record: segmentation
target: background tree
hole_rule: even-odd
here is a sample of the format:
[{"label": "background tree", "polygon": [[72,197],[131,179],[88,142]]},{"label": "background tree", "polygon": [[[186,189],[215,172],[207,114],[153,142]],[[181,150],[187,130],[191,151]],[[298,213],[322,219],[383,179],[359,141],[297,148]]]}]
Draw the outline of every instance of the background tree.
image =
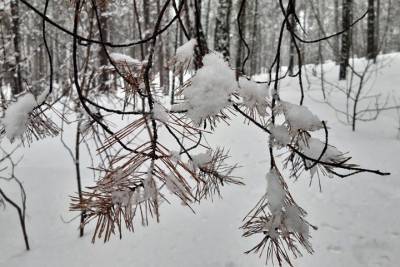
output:
[{"label": "background tree", "polygon": [[375,28],[377,25],[375,19],[375,6],[374,8],[375,1],[373,0],[368,0],[368,6],[367,33],[367,55],[368,59],[373,59],[375,62],[377,56],[376,47]]},{"label": "background tree", "polygon": [[339,79],[342,80],[346,79],[347,73],[347,69],[349,62],[350,55],[350,51],[352,44],[352,30],[350,29],[350,25],[352,21],[353,15],[352,17],[353,11],[353,0],[343,0],[342,11],[342,28],[345,29],[349,29],[342,34],[341,53],[341,59],[339,73]]},{"label": "background tree", "polygon": [[230,22],[231,16],[232,0],[219,0],[218,5],[215,27],[214,46],[214,50],[221,52],[225,58],[230,58]]}]

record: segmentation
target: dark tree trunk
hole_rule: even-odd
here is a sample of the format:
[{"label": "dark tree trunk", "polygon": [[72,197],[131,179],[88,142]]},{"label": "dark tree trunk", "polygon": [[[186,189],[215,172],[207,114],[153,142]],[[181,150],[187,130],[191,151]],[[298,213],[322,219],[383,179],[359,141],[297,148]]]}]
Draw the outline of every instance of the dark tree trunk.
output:
[{"label": "dark tree trunk", "polygon": [[[80,201],[83,201],[82,192],[81,174],[80,171],[80,144],[81,134],[80,130],[82,122],[82,114],[80,114],[78,120],[75,139],[75,159],[74,164],[75,162],[75,167],[77,183],[78,194]],[[79,237],[83,237],[84,233],[84,229],[86,212],[82,211],[80,216]]]},{"label": "dark tree trunk", "polygon": [[[143,34],[145,38],[149,35],[151,27],[150,22],[150,11],[151,1],[145,0],[143,0],[143,4],[142,2],[143,7],[143,11],[144,27],[144,32]],[[148,48],[147,41],[144,45],[145,53],[147,54],[148,51],[147,50]]]},{"label": "dark tree trunk", "polygon": [[[245,1],[243,8],[240,18],[238,22],[238,35],[240,35],[239,27],[240,27],[242,35],[245,39],[246,33],[246,9],[247,5]],[[240,36],[238,36],[237,41],[236,61],[236,68],[239,70],[241,68],[243,52],[243,44]],[[237,9],[239,13],[239,11],[241,6],[241,2],[243,1],[238,1],[238,5]]]},{"label": "dark tree trunk", "polygon": [[25,223],[26,215],[26,199],[22,200],[23,202],[21,206],[20,206],[6,195],[0,187],[0,197],[1,197],[8,203],[14,207],[18,213],[20,224],[24,239],[25,246],[28,251],[30,250],[30,248],[27,231],[26,228],[26,221]]},{"label": "dark tree trunk", "polygon": [[14,84],[12,90],[13,95],[20,94],[23,90],[21,72],[21,65],[20,67],[21,59],[20,45],[19,20],[19,5],[17,0],[12,0],[11,4],[12,28],[13,39],[14,51],[14,58],[15,62],[13,67],[14,77]]},{"label": "dark tree trunk", "polygon": [[[158,49],[158,65],[159,77],[160,87],[163,88],[163,92],[165,95],[165,87],[164,89],[165,84],[164,77],[165,79],[164,66],[164,54],[163,47],[164,45],[163,38],[159,38]],[[157,13],[161,12],[160,11],[160,0],[157,0],[156,4],[157,6]]]},{"label": "dark tree trunk", "polygon": [[208,52],[208,48],[205,36],[203,30],[201,22],[201,0],[193,0],[193,2],[191,2],[191,8],[189,9],[193,10],[194,20],[194,28],[191,28],[192,32],[191,36],[193,36],[196,38],[197,44],[195,48],[194,64],[196,69],[201,68],[203,64],[202,63],[202,59],[204,55]]},{"label": "dark tree trunk", "polygon": [[375,61],[377,55],[376,50],[375,28],[376,25],[375,20],[375,13],[374,0],[368,0],[368,9],[367,30],[367,57],[368,59],[372,59]]},{"label": "dark tree trunk", "polygon": [[339,76],[339,80],[345,80],[347,75],[347,69],[349,61],[350,54],[350,50],[352,37],[350,25],[352,20],[352,6],[353,0],[343,0],[342,13],[342,25],[343,29],[347,29],[342,35],[341,59],[340,64]]},{"label": "dark tree trunk", "polygon": [[[337,32],[339,31],[339,0],[334,0],[334,31]],[[340,41],[339,36],[335,36],[334,39],[334,56],[336,64],[338,64],[340,61]]]},{"label": "dark tree trunk", "polygon": [[[142,39],[143,35],[142,33],[142,29],[141,25],[138,11],[137,4],[136,0],[133,0],[133,6],[135,17],[137,27],[138,35],[139,39]],[[140,56],[141,60],[144,60],[145,56],[145,49],[144,44],[141,43],[140,46]]]},{"label": "dark tree trunk", "polygon": [[[105,68],[108,64],[108,60],[107,55],[103,48],[101,47],[100,46],[99,57],[100,65],[103,69],[100,76],[99,83],[100,83],[99,90],[102,91],[108,91],[109,88],[108,83],[109,78],[108,77],[107,72]],[[99,6],[100,12],[100,24],[102,37],[104,41],[108,41],[108,16],[106,12],[107,10],[107,4],[105,1]]]},{"label": "dark tree trunk", "polygon": [[[296,27],[295,28],[296,22],[295,16],[296,8],[296,2],[295,0],[291,0],[289,1],[288,14],[294,14],[290,16],[290,20],[289,29],[290,31],[294,32]],[[289,75],[293,75],[295,73],[293,72],[295,61],[295,46],[293,41],[291,37],[290,39],[289,54],[289,60],[288,71]]]},{"label": "dark tree trunk", "polygon": [[230,53],[230,16],[231,12],[232,0],[219,0],[219,3],[217,11],[216,22],[215,26],[214,45],[214,49],[222,53],[225,58],[229,59]]},{"label": "dark tree trunk", "polygon": [[[137,33],[138,29],[137,30],[137,25],[136,21],[137,21],[136,15],[136,11],[135,4],[136,6],[135,0],[132,0],[132,13],[130,17],[131,20],[129,22],[131,26],[131,32],[133,39],[137,39],[138,35]],[[137,46],[132,46],[130,50],[130,53],[133,58],[137,58],[137,54],[136,56],[137,50]]]},{"label": "dark tree trunk", "polygon": [[[170,87],[170,70],[171,72],[170,66],[167,61],[170,57],[170,48],[169,44],[171,43],[171,31],[168,31],[166,37],[167,41],[163,46],[163,59],[164,77],[164,95],[169,95]],[[164,60],[165,57],[166,60]]]}]

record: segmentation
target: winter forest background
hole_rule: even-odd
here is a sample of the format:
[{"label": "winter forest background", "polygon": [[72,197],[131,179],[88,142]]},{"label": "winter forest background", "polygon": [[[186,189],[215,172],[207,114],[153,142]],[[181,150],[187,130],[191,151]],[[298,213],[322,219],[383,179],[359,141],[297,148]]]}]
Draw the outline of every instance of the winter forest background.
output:
[{"label": "winter forest background", "polygon": [[399,0],[303,0],[52,0],[0,0],[0,266],[198,266],[227,267],[276,265],[281,266],[399,266],[400,234],[399,210],[400,190],[398,153],[400,148],[400,6]]}]

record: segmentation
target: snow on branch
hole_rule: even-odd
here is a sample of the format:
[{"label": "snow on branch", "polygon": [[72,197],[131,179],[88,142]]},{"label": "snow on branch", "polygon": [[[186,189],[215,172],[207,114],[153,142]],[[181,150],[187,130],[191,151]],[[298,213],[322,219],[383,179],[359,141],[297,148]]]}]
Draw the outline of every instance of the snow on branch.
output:
[{"label": "snow on branch", "polygon": [[1,121],[1,124],[5,127],[3,132],[8,139],[12,142],[17,138],[23,139],[24,134],[28,141],[33,137],[37,139],[46,137],[47,136],[53,136],[58,134],[59,130],[58,127],[40,110],[35,109],[40,106],[45,100],[49,90],[45,90],[37,96],[35,96],[28,92],[18,97],[15,102],[12,102],[5,111],[4,117]]},{"label": "snow on branch", "polygon": [[222,113],[223,109],[227,108],[230,104],[230,96],[234,93],[237,88],[235,73],[229,66],[220,53],[210,53],[203,57],[203,67],[199,69],[190,82],[190,85],[185,89],[183,93],[186,99],[188,107],[187,116],[192,120],[195,125],[199,125],[207,119],[213,120],[214,117]]}]

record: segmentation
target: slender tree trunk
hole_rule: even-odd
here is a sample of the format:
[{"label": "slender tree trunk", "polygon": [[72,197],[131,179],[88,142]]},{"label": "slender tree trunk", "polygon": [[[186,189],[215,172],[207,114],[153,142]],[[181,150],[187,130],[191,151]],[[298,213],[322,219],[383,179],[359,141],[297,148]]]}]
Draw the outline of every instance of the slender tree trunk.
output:
[{"label": "slender tree trunk", "polygon": [[343,29],[347,29],[342,35],[342,36],[341,59],[339,73],[339,80],[345,80],[347,75],[347,69],[349,62],[351,43],[352,38],[351,35],[351,30],[350,26],[352,19],[352,6],[353,0],[343,0],[342,11],[342,25]]},{"label": "slender tree trunk", "polygon": [[[190,8],[188,2],[189,1],[184,1],[183,4],[183,13],[184,23],[187,30],[187,32],[189,36],[189,38],[192,38],[194,33],[194,28],[191,22],[190,15]],[[183,36],[182,39],[183,41]]]},{"label": "slender tree trunk", "polygon": [[[164,72],[164,95],[169,95],[170,87],[170,65],[164,60],[163,64]],[[171,31],[168,31],[167,34],[166,38],[167,42],[164,42],[163,49],[163,58],[167,59],[167,61],[170,57],[170,44],[172,40],[171,39]]]},{"label": "slender tree trunk", "polygon": [[0,189],[0,196],[7,202],[15,208],[18,213],[20,224],[24,239],[25,246],[26,250],[30,251],[30,248],[27,231],[26,228],[25,217],[26,219],[25,206],[25,200],[23,200],[22,207],[22,208],[15,202],[11,199],[3,192],[1,188]]},{"label": "slender tree trunk", "polygon": [[[8,71],[10,67],[8,63],[7,56],[6,43],[5,30],[7,27],[6,22],[7,24],[7,21],[5,17],[0,16],[0,32],[2,48],[1,50],[2,62],[4,62],[4,64],[0,65],[0,77],[2,84],[7,84],[7,80],[9,80],[9,76]],[[2,95],[3,97],[3,91],[1,91]],[[4,88],[2,87],[0,87],[0,88]]]},{"label": "slender tree trunk", "polygon": [[[337,32],[339,31],[339,0],[334,0],[334,31]],[[339,36],[335,36],[334,39],[334,56],[336,64],[338,64],[340,61],[340,41]]]},{"label": "slender tree trunk", "polygon": [[201,22],[201,0],[193,0],[193,2],[191,2],[191,8],[189,9],[193,10],[194,20],[194,28],[192,28],[193,32],[192,32],[191,36],[195,36],[197,43],[195,50],[194,64],[196,69],[202,67],[202,59],[203,57],[208,51],[207,43],[204,34]]},{"label": "slender tree trunk", "polygon": [[253,21],[252,38],[251,43],[251,59],[252,59],[250,63],[250,75],[254,75],[256,73],[257,69],[257,53],[258,48],[257,42],[258,22],[258,0],[255,0],[254,2]]},{"label": "slender tree trunk", "polygon": [[209,24],[211,9],[210,11],[211,4],[211,0],[208,0],[207,3],[206,11],[205,26],[205,35],[207,38],[208,39],[209,30],[210,24],[209,26],[210,22]]},{"label": "slender tree trunk", "polygon": [[375,19],[375,15],[374,0],[368,0],[368,9],[367,30],[367,58],[369,59],[373,59],[375,62],[376,56],[376,50],[375,29],[375,25],[376,27]]},{"label": "slender tree trunk", "polygon": [[[381,47],[381,42],[383,45],[384,40],[381,40],[380,42],[380,25],[381,1],[379,0],[376,1],[377,4],[376,9],[375,28],[375,37],[376,53],[375,62],[377,57],[381,49],[383,49],[383,47]],[[389,22],[390,18],[390,12],[388,9],[388,18],[387,22]],[[388,4],[389,8],[390,8],[391,4]]]},{"label": "slender tree trunk", "polygon": [[[307,26],[308,22],[308,13],[309,15],[308,5],[304,4],[303,7],[303,13],[304,11],[303,20],[303,25]],[[306,54],[306,48],[309,46],[305,45],[302,45],[301,50],[301,59],[303,60],[303,64],[306,63],[307,63]]]},{"label": "slender tree trunk", "polygon": [[[142,29],[141,25],[138,11],[137,4],[136,0],[133,0],[133,6],[135,17],[138,33],[139,40],[143,38]],[[144,60],[145,56],[145,49],[144,44],[141,43],[140,46],[140,52],[141,60]]]},{"label": "slender tree trunk", "polygon": [[[131,27],[131,32],[133,39],[135,39],[136,40],[138,36],[137,31],[137,26],[136,19],[137,21],[136,15],[135,0],[132,0],[132,13],[130,17],[131,19],[129,23],[130,23]],[[130,50],[131,55],[133,58],[137,58],[136,52],[137,54],[137,48],[136,46],[132,46]]]},{"label": "slender tree trunk", "polygon": [[219,0],[219,4],[218,6],[216,19],[214,39],[214,50],[221,52],[226,59],[229,59],[230,53],[230,17],[232,4],[232,0]]},{"label": "slender tree trunk", "polygon": [[[243,52],[243,44],[240,36],[238,36],[237,41],[236,61],[236,68],[239,70],[241,68]],[[239,27],[240,27],[243,37],[245,38],[246,34],[246,8],[247,4],[245,1],[243,8],[240,19],[239,18],[238,25],[237,25],[239,30]],[[241,5],[242,0],[237,2],[238,4],[237,8],[238,12],[239,12]],[[240,35],[240,33],[238,29],[238,35]]]},{"label": "slender tree trunk", "polygon": [[[164,77],[165,79],[164,66],[164,53],[163,49],[164,45],[163,38],[159,38],[158,49],[158,66],[159,76],[160,88],[163,88],[163,92],[165,95],[165,87],[164,89],[165,84]],[[161,12],[160,11],[160,0],[157,0],[156,4],[157,6],[157,13]]]},{"label": "slender tree trunk", "polygon": [[[175,90],[176,84],[175,78],[176,80],[176,75],[173,75],[172,76],[171,94],[170,97],[170,103],[172,106],[175,102]],[[175,36],[174,47],[174,51],[176,51],[178,47],[178,44],[180,44],[179,39],[181,34],[179,33],[181,32],[179,24],[176,24]],[[174,64],[172,71],[175,74],[176,67]],[[180,71],[179,73],[179,77],[182,75]]]},{"label": "slender tree trunk", "polygon": [[[323,49],[322,42],[318,42],[319,65],[320,69],[320,78],[322,94],[323,94],[323,99],[326,100],[326,96],[324,78],[325,80],[324,73],[324,62]],[[317,14],[319,18],[323,18],[324,18],[324,11],[325,7],[323,4],[321,8],[321,5],[323,2],[322,3],[318,3],[317,10]],[[320,25],[319,30],[319,34],[321,37],[323,30],[323,25]],[[323,19],[322,20],[321,24],[323,23]]]},{"label": "slender tree trunk", "polygon": [[[80,144],[81,134],[80,130],[81,126],[81,120],[82,116],[80,113],[78,120],[76,132],[75,143],[75,167],[77,183],[78,191],[78,195],[81,202],[82,200],[82,185],[81,181],[80,164]],[[80,224],[79,228],[80,236],[81,238],[84,234],[84,222],[86,214],[83,210],[80,216]]]},{"label": "slender tree trunk", "polygon": [[[289,60],[288,71],[289,75],[293,75],[294,73],[293,68],[294,70],[295,58],[295,46],[293,41],[291,37],[290,39],[289,54]],[[290,23],[288,26],[290,27],[290,31],[295,31],[296,19],[295,20],[296,4],[296,0],[291,0],[289,1],[288,14],[294,14],[290,16]]]},{"label": "slender tree trunk", "polygon": [[20,94],[23,90],[21,72],[21,64],[20,66],[21,60],[20,42],[19,23],[20,25],[19,18],[19,1],[17,0],[12,0],[10,4],[11,9],[12,23],[13,44],[14,46],[14,58],[15,62],[13,67],[14,77],[14,84],[12,90],[13,95]]},{"label": "slender tree trunk", "polygon": [[[107,74],[107,72],[104,68],[108,65],[108,59],[106,53],[102,47],[100,47],[99,56],[100,65],[103,69],[101,74],[100,77],[99,84],[100,82],[99,90],[105,92],[103,91],[108,91],[109,88],[108,83],[109,78]],[[108,29],[109,25],[108,20],[108,15],[106,14],[107,8],[107,3],[105,0],[103,3],[99,5],[100,13],[100,21],[101,33],[104,41],[108,41]]]},{"label": "slender tree trunk", "polygon": [[[180,29],[179,32],[179,46],[183,45],[183,43],[184,37],[183,39],[184,34],[182,29]],[[184,82],[183,77],[184,79],[183,75],[183,72],[180,71],[179,74],[179,85],[182,86],[183,84],[183,80]],[[175,52],[177,48],[176,46],[175,50]]]},{"label": "slender tree trunk", "polygon": [[[143,15],[144,23],[143,27],[144,33],[143,32],[144,37],[147,37],[150,33],[151,26],[150,23],[150,13],[151,1],[147,0],[143,0],[143,4],[142,2],[143,8]],[[145,52],[147,55],[148,46],[147,41],[144,45]]]}]

